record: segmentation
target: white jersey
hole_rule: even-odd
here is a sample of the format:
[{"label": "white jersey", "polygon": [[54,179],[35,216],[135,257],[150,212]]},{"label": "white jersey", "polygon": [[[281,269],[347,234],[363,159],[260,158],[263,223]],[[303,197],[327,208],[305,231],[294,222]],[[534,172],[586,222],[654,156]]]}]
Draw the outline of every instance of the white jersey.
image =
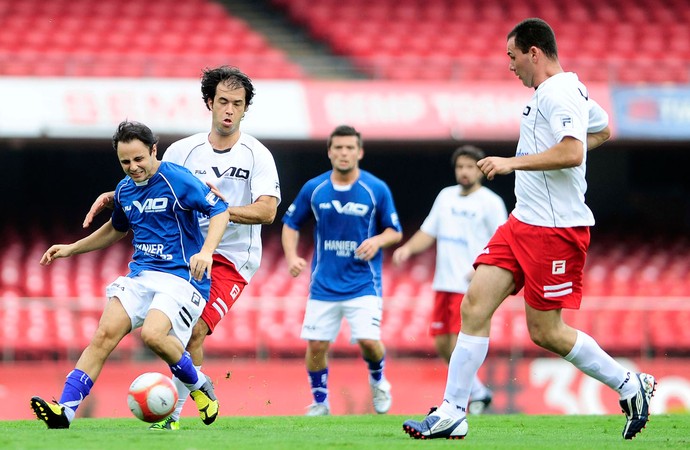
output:
[{"label": "white jersey", "polygon": [[560,73],[549,78],[538,86],[523,113],[516,156],[542,153],[559,142],[568,135],[583,142],[584,152],[582,164],[577,167],[556,170],[538,171],[519,170],[515,172],[515,184],[516,206],[512,214],[520,221],[534,226],[561,227],[590,226],[594,224],[594,218],[584,199],[587,186],[585,178],[587,150],[587,135],[591,115],[593,132],[604,128],[608,120],[607,115],[597,104],[589,100],[587,90],[574,73]]},{"label": "white jersey", "polygon": [[469,283],[469,276],[473,270],[473,263],[499,226],[507,220],[507,213],[504,200],[485,186],[466,196],[461,195],[461,187],[456,185],[442,189],[433,204],[432,209],[420,228],[425,233],[436,238],[436,265],[432,288],[436,291],[466,293]]},{"label": "white jersey", "polygon": [[[241,134],[239,139],[230,151],[220,152],[214,150],[208,140],[208,133],[199,133],[172,143],[165,152],[162,159],[184,166],[202,181],[211,183],[218,188],[230,206],[245,206],[254,202],[262,195],[276,197],[280,203],[280,188],[278,174],[273,157],[269,150],[255,138],[245,133]],[[231,262],[248,283],[260,265],[262,252],[261,225],[251,225],[237,224],[230,222],[216,251]],[[206,237],[209,220],[202,216],[199,221],[202,232]]]}]

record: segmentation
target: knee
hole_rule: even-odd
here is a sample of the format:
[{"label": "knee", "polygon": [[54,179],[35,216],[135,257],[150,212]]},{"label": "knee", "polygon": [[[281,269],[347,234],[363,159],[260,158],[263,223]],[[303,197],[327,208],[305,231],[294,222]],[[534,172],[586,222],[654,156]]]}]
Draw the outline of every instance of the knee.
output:
[{"label": "knee", "polygon": [[528,331],[531,339],[533,343],[542,348],[549,350],[553,348],[555,342],[553,330],[549,330],[544,327],[532,324],[528,324]]},{"label": "knee", "polygon": [[142,328],[141,337],[143,343],[155,353],[159,354],[160,350],[162,349],[165,336],[158,332],[157,331],[144,328]]},{"label": "knee", "polygon": [[475,296],[468,294],[464,298],[461,304],[461,312],[462,324],[478,324],[483,323],[487,320],[491,318],[486,316],[485,312],[480,303]]},{"label": "knee", "polygon": [[310,354],[314,357],[316,357],[326,353],[328,350],[330,344],[326,341],[309,341],[307,349]]},{"label": "knee", "polygon": [[369,354],[382,353],[382,343],[379,341],[365,339],[359,341],[360,347],[364,354]]},{"label": "knee", "polygon": [[91,340],[91,345],[101,349],[107,350],[111,350],[115,348],[121,339],[121,336],[123,336],[128,332],[125,330],[115,330],[99,326],[96,330]]}]

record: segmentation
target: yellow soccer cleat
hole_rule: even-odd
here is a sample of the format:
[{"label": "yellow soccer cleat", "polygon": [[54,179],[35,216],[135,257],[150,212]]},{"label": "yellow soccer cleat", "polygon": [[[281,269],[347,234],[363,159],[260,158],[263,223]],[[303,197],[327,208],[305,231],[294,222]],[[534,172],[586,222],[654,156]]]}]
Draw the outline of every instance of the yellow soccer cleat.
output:
[{"label": "yellow soccer cleat", "polygon": [[201,418],[204,424],[209,425],[213,423],[218,415],[219,407],[219,403],[215,395],[212,382],[207,377],[207,381],[198,390],[190,392],[190,395],[194,400],[196,404]]},{"label": "yellow soccer cleat", "polygon": [[179,421],[174,420],[171,415],[167,418],[160,421],[152,424],[149,428],[149,430],[162,430],[166,431],[168,430],[172,431],[179,430],[180,426]]},{"label": "yellow soccer cleat", "polygon": [[54,400],[51,404],[39,397],[32,397],[30,404],[37,418],[45,423],[49,429],[64,429],[69,428],[70,423],[64,411],[64,407]]}]

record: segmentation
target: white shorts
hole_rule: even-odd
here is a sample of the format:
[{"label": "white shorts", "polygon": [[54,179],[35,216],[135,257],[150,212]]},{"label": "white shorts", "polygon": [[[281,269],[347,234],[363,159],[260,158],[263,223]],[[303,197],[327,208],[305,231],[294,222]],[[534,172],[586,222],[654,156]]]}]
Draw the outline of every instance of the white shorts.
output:
[{"label": "white shorts", "polygon": [[119,277],[112,283],[106,287],[106,296],[109,298],[117,296],[131,320],[132,330],[141,327],[149,311],[155,309],[162,311],[170,320],[172,324],[172,333],[186,346],[191,336],[192,328],[200,317],[206,301],[194,286],[185,280],[177,276],[161,272],[149,271],[144,271],[134,277]]},{"label": "white shorts", "polygon": [[339,333],[343,317],[347,320],[351,331],[350,342],[354,344],[360,339],[381,340],[382,298],[375,296],[364,296],[353,299],[342,301],[325,301],[308,299],[301,333],[300,337],[305,340],[334,341]]}]

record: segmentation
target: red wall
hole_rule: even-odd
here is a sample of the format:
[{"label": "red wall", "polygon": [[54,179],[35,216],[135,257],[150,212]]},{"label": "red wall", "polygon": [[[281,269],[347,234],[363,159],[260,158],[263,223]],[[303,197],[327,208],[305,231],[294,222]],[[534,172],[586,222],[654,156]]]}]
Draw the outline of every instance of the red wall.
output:
[{"label": "red wall", "polygon": [[[502,358],[490,358],[479,373],[495,392],[494,411],[537,414],[616,414],[620,412],[616,394],[598,382],[583,375],[567,362],[557,358],[520,359],[515,362]],[[204,371],[213,378],[221,405],[221,414],[250,416],[271,415],[302,415],[311,400],[305,370],[301,359],[280,360],[274,359],[270,361],[238,360],[218,361],[205,365]],[[36,394],[46,399],[59,398],[65,375],[72,369],[72,364],[62,363],[5,363],[0,366],[0,420],[29,419],[33,417],[28,400]],[[386,366],[387,374],[393,386],[394,399],[391,414],[422,415],[442,400],[446,377],[446,365],[435,359],[391,359]],[[122,363],[114,361],[108,363],[90,395],[79,410],[79,416],[108,417],[129,417],[130,413],[126,405],[126,393],[130,382],[139,374],[148,371],[168,372],[163,362]],[[624,360],[625,365],[655,374],[659,383],[655,399],[652,403],[652,413],[690,411],[690,359],[669,360]],[[332,414],[360,414],[373,413],[364,362],[358,359],[332,359],[330,382]],[[183,415],[196,417],[193,402],[188,402]]]}]

